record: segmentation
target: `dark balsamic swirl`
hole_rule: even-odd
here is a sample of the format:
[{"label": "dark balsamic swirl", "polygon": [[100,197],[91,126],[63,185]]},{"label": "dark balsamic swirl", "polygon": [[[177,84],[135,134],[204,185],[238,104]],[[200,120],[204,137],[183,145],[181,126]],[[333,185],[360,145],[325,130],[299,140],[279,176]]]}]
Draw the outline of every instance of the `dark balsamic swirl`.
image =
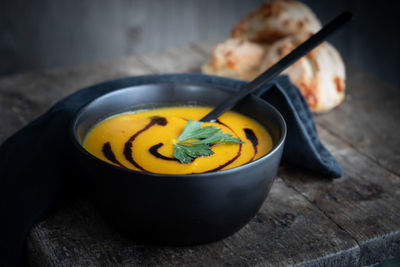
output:
[{"label": "dark balsamic swirl", "polygon": [[246,137],[252,144],[253,145],[254,153],[253,157],[248,161],[248,163],[254,160],[255,157],[258,151],[257,145],[258,147],[258,141],[257,137],[254,132],[254,131],[248,128],[244,128],[243,130],[244,130]]},{"label": "dark balsamic swirl", "polygon": [[233,162],[240,156],[242,147],[242,144],[239,144],[239,149],[236,155],[231,159],[225,163],[215,168],[208,171],[206,172],[211,172],[218,171],[222,169],[227,166]]},{"label": "dark balsamic swirl", "polygon": [[156,157],[164,160],[174,161],[178,161],[179,163],[179,160],[175,158],[167,157],[163,155],[158,152],[158,149],[163,146],[163,143],[159,143],[157,144],[152,146],[149,150],[150,153]]},{"label": "dark balsamic swirl", "polygon": [[[218,171],[222,169],[227,166],[233,162],[238,158],[239,158],[240,154],[241,154],[242,144],[239,144],[239,148],[237,154],[231,159],[217,167],[206,172],[211,172]],[[234,130],[230,127],[219,120],[217,118],[216,123],[217,123],[222,125],[226,127],[232,131],[236,136],[237,138],[238,136]]]},{"label": "dark balsamic swirl", "polygon": [[137,168],[143,171],[146,171],[143,167],[138,164],[133,158],[132,153],[132,144],[133,142],[139,135],[155,125],[166,126],[167,122],[166,118],[158,116],[153,116],[152,118],[151,116],[151,121],[142,129],[140,130],[129,138],[129,140],[125,143],[124,150],[123,152],[126,159],[133,165]]},{"label": "dark balsamic swirl", "polygon": [[127,168],[117,160],[114,153],[113,153],[110,142],[106,142],[103,146],[102,151],[104,155],[107,159],[113,163],[125,168]]},{"label": "dark balsamic swirl", "polygon": [[[132,155],[133,143],[136,138],[141,134],[149,129],[155,125],[165,126],[168,122],[166,118],[158,116],[153,116],[148,124],[143,128],[130,137],[126,143],[125,142],[123,153],[127,161],[137,168],[142,171],[148,172],[150,171],[145,170],[142,166],[135,161]],[[103,146],[102,151],[105,157],[110,161],[122,167],[127,168],[119,162],[116,158],[112,150],[110,142],[106,142]],[[251,162],[254,158],[257,153],[258,140],[256,136],[252,130],[244,127],[243,131],[244,130],[246,137],[252,144],[255,152],[253,156],[249,162]],[[180,162],[175,158],[168,157],[161,154],[157,151],[163,146],[163,143],[159,143],[154,145],[149,148],[149,152],[154,156],[163,160],[174,161]],[[224,168],[233,162],[240,157],[242,148],[242,144],[239,144],[239,149],[235,156],[223,164],[213,169],[206,171],[207,172],[211,172],[218,171]],[[226,127],[229,129],[238,137],[235,131],[230,127],[222,122],[218,120],[215,122]]]},{"label": "dark balsamic swirl", "polygon": [[[133,165],[137,168],[143,171],[150,172],[146,170],[141,166],[133,159],[132,152],[132,144],[135,139],[142,133],[150,128],[155,125],[165,126],[168,122],[167,122],[166,118],[158,116],[152,116],[150,121],[144,128],[140,130],[130,137],[126,143],[125,142],[123,153],[126,159]],[[102,151],[105,157],[112,162],[122,167],[124,167],[116,158],[111,148],[110,142],[106,142],[103,146],[103,147]]]}]

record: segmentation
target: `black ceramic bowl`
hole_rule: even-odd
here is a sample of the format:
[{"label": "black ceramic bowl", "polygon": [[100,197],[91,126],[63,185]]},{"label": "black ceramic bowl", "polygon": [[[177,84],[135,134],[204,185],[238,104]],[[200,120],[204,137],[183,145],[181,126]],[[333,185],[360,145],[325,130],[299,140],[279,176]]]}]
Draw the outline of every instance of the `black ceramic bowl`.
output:
[{"label": "black ceramic bowl", "polygon": [[169,84],[149,84],[120,89],[104,95],[87,104],[76,114],[72,126],[72,138],[76,148],[79,161],[84,172],[85,181],[89,186],[92,199],[106,219],[120,231],[142,241],[159,244],[180,245],[189,245],[205,243],[222,239],[232,234],[249,222],[259,209],[266,197],[277,173],[283,149],[286,132],[285,122],[277,110],[258,97],[250,96],[233,109],[239,112],[253,118],[263,125],[271,133],[274,143],[273,150],[261,158],[248,164],[227,170],[208,173],[184,175],[168,175],[140,172],[122,168],[108,163],[89,154],[81,145],[86,134],[96,123],[113,114],[144,107],[173,105],[187,103],[215,106],[225,100],[234,90],[217,86],[167,83]]}]

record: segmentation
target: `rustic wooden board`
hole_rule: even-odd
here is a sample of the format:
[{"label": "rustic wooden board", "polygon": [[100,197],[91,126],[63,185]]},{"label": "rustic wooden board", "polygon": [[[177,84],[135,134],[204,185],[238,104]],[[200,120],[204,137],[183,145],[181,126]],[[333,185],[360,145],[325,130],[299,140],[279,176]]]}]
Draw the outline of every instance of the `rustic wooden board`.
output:
[{"label": "rustic wooden board", "polygon": [[[369,144],[384,140],[396,145],[399,141],[395,133],[388,133],[391,124],[395,124],[399,109],[398,98],[393,90],[386,91],[382,84],[368,80],[364,87],[376,87],[384,91],[380,95],[364,96],[362,71],[349,68],[350,85],[359,86],[355,89],[349,88],[350,96],[342,106],[333,112],[317,117],[322,140],[339,160],[344,168],[344,177],[332,182],[295,169],[284,167],[279,173],[283,179],[277,179],[267,200],[256,217],[244,228],[236,234],[222,241],[203,246],[183,248],[154,247],[138,244],[121,236],[106,225],[89,203],[83,199],[75,200],[48,217],[33,228],[28,240],[30,261],[38,266],[105,265],[256,265],[283,266],[297,264],[308,266],[327,266],[371,264],[400,254],[400,248],[398,205],[399,199],[398,154],[396,148],[363,145],[367,139],[371,140]],[[0,119],[0,124],[9,126],[0,128],[0,142],[47,109],[59,99],[83,87],[106,80],[130,75],[150,73],[191,72],[199,70],[199,66],[207,60],[207,53],[215,43],[204,43],[170,50],[166,53],[157,53],[132,57],[126,59],[67,69],[50,70],[13,76],[0,79],[0,111],[3,115]],[[346,117],[350,114],[365,114],[356,124],[351,124],[352,118],[336,117],[336,112]],[[393,110],[378,108],[375,99],[379,97],[382,102],[386,99]],[[367,113],[374,113],[370,122]],[[345,126],[336,126],[342,122]],[[383,138],[379,133],[385,134]]]},{"label": "rustic wooden board", "polygon": [[272,266],[285,266],[315,260],[314,265],[356,264],[360,253],[357,243],[302,196],[286,186],[281,179],[277,179],[274,184],[268,197],[258,214],[250,223],[237,233],[223,241],[201,246],[170,248],[172,247],[157,247],[142,245],[123,237],[107,226],[93,207],[86,201],[76,200],[67,207],[57,212],[38,224],[30,234],[28,241],[32,264],[39,266],[57,266],[142,265],[149,266],[180,265],[200,265],[205,266],[226,265],[253,266],[257,264]]},{"label": "rustic wooden board", "polygon": [[10,76],[0,79],[0,114],[2,114],[2,124],[8,127],[0,127],[0,142],[13,133],[44,112],[60,99],[80,89],[106,80],[135,75],[147,74],[153,71],[134,56],[131,57],[118,60],[111,62],[105,62],[94,65],[86,65],[63,69],[53,69]]},{"label": "rustic wooden board", "polygon": [[286,184],[301,194],[318,208],[342,229],[353,237],[359,243],[361,251],[360,262],[362,266],[380,262],[385,259],[400,255],[400,202],[400,177],[381,167],[371,159],[355,150],[323,129],[319,128],[321,138],[333,154],[340,162],[344,170],[344,176],[340,179],[330,181],[300,170],[287,168],[281,174]]},{"label": "rustic wooden board", "polygon": [[200,67],[204,60],[204,54],[200,50],[192,48],[194,46],[184,46],[179,48],[171,48],[163,52],[152,53],[148,53],[140,55],[140,59],[156,73],[171,73],[194,72],[200,72]]},{"label": "rustic wooden board", "polygon": [[328,131],[376,162],[380,165],[394,173],[400,175],[400,104],[400,91],[383,83],[372,77],[350,64],[347,64],[347,72],[349,73],[347,81],[347,97],[345,103],[334,111],[316,117],[318,124],[322,126]]}]

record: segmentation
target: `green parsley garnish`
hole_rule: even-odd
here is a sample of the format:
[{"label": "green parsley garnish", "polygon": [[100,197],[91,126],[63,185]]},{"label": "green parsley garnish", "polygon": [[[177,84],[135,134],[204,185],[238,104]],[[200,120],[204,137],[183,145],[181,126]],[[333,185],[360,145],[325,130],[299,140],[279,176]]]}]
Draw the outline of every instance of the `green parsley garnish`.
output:
[{"label": "green parsley garnish", "polygon": [[174,157],[182,163],[190,163],[196,158],[202,156],[208,156],[214,153],[211,149],[211,145],[215,144],[226,143],[234,143],[243,144],[243,142],[238,138],[233,137],[230,133],[222,133],[221,129],[215,126],[209,126],[201,127],[202,122],[189,120],[180,136],[177,139],[177,141],[174,145]]}]

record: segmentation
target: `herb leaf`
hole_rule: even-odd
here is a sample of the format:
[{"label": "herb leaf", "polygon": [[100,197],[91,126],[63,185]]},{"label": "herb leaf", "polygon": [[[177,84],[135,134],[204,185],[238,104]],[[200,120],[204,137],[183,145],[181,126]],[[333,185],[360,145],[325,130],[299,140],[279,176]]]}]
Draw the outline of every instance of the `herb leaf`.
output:
[{"label": "herb leaf", "polygon": [[239,139],[234,137],[228,133],[217,132],[217,133],[205,139],[204,139],[198,141],[190,142],[186,142],[187,144],[191,144],[195,145],[200,144],[209,144],[228,143],[234,143],[243,144],[243,142]]},{"label": "herb leaf", "polygon": [[[233,137],[230,133],[222,133],[221,129],[215,126],[207,126],[201,128],[202,122],[189,120],[181,134],[177,139],[178,141],[174,146],[174,157],[182,163],[190,163],[196,158],[202,156],[208,156],[214,153],[211,149],[211,145],[215,144],[226,143],[234,143],[243,144],[243,142],[238,138]],[[201,139],[196,141],[189,141],[195,139]]]},{"label": "herb leaf", "polygon": [[179,144],[175,144],[174,151],[174,157],[178,159],[181,163],[191,163],[196,157],[203,156],[208,156],[213,154],[214,152],[211,150],[209,146],[204,144],[196,145],[191,145],[181,144],[177,143]]},{"label": "herb leaf", "polygon": [[189,120],[180,136],[178,137],[178,141],[182,141],[194,139],[206,138],[220,131],[220,129],[214,126],[208,126],[201,128],[202,122]]}]

